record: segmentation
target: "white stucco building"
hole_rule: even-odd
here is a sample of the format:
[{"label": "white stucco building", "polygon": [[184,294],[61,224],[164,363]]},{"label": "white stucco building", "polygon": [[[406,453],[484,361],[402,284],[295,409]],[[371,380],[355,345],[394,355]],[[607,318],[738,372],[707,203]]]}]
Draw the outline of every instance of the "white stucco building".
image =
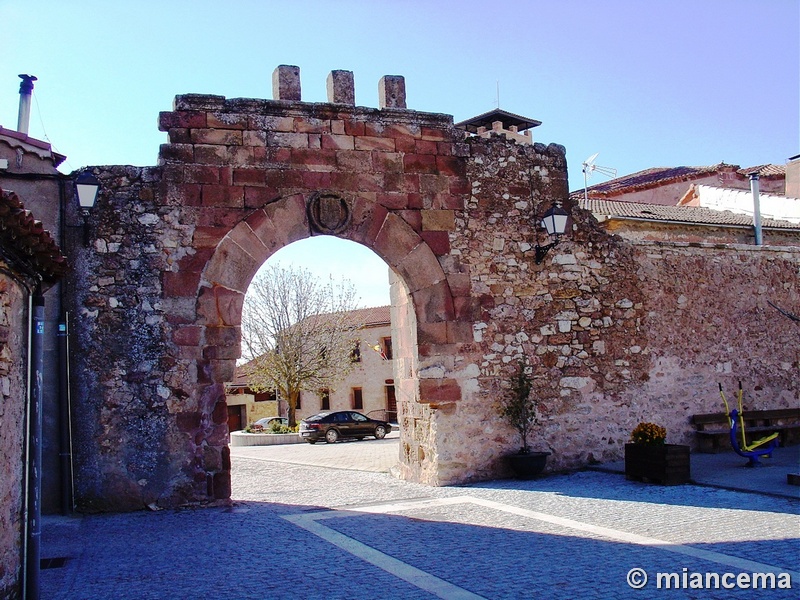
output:
[{"label": "white stucco building", "polygon": [[[329,388],[318,392],[302,392],[297,407],[296,416],[298,420],[319,412],[353,409],[375,418],[397,422],[397,405],[393,375],[393,360],[390,311],[389,305],[360,309],[353,312],[355,320],[365,323],[354,339],[353,370],[346,377]],[[286,416],[287,406],[285,401],[279,401],[272,392],[255,393],[249,388],[242,369],[238,368],[233,382],[227,386],[228,422],[230,431],[239,430],[260,418],[270,416]]]}]

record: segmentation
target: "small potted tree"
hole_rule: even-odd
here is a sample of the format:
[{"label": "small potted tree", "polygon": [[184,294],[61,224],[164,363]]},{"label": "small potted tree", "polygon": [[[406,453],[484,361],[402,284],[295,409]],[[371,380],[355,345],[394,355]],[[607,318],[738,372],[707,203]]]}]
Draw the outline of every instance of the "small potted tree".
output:
[{"label": "small potted tree", "polygon": [[518,368],[511,382],[511,387],[504,396],[499,408],[500,415],[515,429],[519,435],[521,446],[517,453],[506,455],[505,459],[518,478],[525,479],[533,478],[544,470],[550,452],[532,451],[528,441],[529,434],[538,421],[538,402],[531,394],[532,388],[532,380],[528,372],[529,367],[523,358],[518,364]]}]

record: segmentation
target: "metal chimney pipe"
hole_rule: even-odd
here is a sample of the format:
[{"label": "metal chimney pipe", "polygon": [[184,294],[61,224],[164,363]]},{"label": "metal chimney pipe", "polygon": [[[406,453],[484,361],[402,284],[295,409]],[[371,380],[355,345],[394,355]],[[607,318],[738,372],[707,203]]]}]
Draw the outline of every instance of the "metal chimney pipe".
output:
[{"label": "metal chimney pipe", "polygon": [[34,86],[33,82],[37,80],[37,77],[25,74],[18,75],[23,80],[20,84],[20,98],[18,118],[17,131],[27,135],[29,126],[31,101],[31,97]]},{"label": "metal chimney pipe", "polygon": [[755,245],[763,245],[761,219],[759,189],[759,177],[758,173],[751,173],[750,176],[751,190],[753,198],[754,209],[753,213],[754,217],[755,241]]}]

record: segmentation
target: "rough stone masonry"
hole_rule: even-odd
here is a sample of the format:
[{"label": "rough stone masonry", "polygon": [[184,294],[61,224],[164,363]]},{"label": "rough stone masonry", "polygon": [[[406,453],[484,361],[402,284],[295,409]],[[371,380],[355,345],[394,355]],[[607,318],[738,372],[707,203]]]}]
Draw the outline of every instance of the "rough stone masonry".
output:
[{"label": "rough stone masonry", "polygon": [[[202,95],[177,96],[172,111],[161,113],[158,126],[169,135],[156,167],[94,167],[102,187],[91,225],[91,245],[71,248],[76,263],[67,288],[75,336],[74,398],[77,501],[84,510],[125,510],[223,500],[231,494],[224,383],[230,380],[240,349],[241,308],[250,279],[275,250],[313,235],[335,235],[370,247],[392,268],[393,334],[397,350],[395,374],[401,423],[400,476],[434,486],[505,476],[501,457],[517,448],[512,430],[497,417],[496,404],[521,356],[529,358],[542,414],[532,445],[552,452],[550,469],[563,469],[620,457],[631,430],[642,419],[667,426],[670,442],[692,443],[689,415],[718,410],[717,382],[745,381],[753,409],[798,404],[798,335],[766,303],[798,307],[798,248],[629,242],[608,234],[568,200],[565,149],[557,144],[519,143],[502,135],[470,136],[454,126],[452,116],[408,110],[403,77],[386,76],[379,83],[380,108],[356,107],[352,72],[333,71],[327,81],[328,103],[303,103],[298,67],[279,66],[273,77],[273,101]],[[571,214],[570,231],[540,265],[534,261],[534,246],[548,242],[537,225],[544,211],[558,201]]]}]

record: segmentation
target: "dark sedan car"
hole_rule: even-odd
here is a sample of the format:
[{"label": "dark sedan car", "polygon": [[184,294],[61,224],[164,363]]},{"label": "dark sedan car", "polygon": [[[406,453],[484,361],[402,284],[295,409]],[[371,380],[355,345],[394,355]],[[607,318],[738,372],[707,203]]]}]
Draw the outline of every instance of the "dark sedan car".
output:
[{"label": "dark sedan car", "polygon": [[301,420],[299,428],[299,436],[305,441],[312,444],[324,439],[327,443],[332,443],[341,438],[353,438],[360,440],[368,436],[373,436],[377,439],[381,439],[392,430],[391,425],[387,422],[372,419],[358,412],[352,411],[340,411],[319,413]]}]

